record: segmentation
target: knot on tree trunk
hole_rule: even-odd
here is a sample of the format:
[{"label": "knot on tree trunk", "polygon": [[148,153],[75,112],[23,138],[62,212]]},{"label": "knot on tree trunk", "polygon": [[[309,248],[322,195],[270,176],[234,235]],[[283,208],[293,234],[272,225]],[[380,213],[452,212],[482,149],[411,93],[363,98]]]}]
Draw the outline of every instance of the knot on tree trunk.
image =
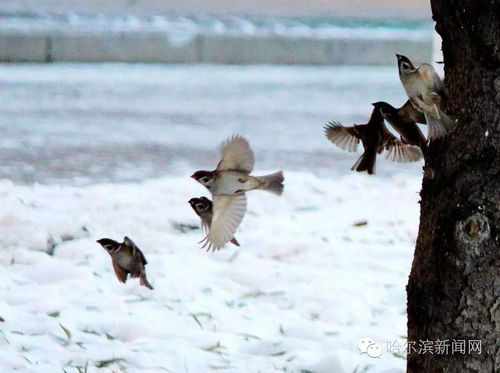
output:
[{"label": "knot on tree trunk", "polygon": [[456,225],[455,236],[458,242],[468,245],[476,245],[482,242],[490,237],[490,227],[489,222],[487,217],[481,214],[477,213],[470,216],[464,220],[458,221]]}]

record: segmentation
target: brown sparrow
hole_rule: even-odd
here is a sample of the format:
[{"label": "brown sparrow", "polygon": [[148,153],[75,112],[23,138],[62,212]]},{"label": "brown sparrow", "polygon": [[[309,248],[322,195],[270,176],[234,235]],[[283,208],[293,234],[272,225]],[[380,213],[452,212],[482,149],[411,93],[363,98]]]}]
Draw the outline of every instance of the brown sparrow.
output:
[{"label": "brown sparrow", "polygon": [[218,249],[233,238],[236,230],[243,218],[246,210],[246,192],[256,189],[264,190],[278,195],[282,194],[284,186],[283,182],[284,178],[281,171],[265,176],[251,176],[249,172],[253,170],[255,158],[247,140],[237,134],[222,144],[221,149],[221,159],[214,171],[197,171],[191,177],[201,183],[213,194],[213,217],[211,227],[207,235],[203,246],[213,250]]},{"label": "brown sparrow", "polygon": [[129,274],[133,278],[140,277],[140,284],[152,290],[153,288],[148,281],[146,277],[145,268],[147,262],[142,252],[134,243],[131,239],[126,236],[125,235],[123,243],[119,243],[111,239],[105,238],[97,240],[110,255],[115,273],[120,282],[125,283]]},{"label": "brown sparrow", "polygon": [[428,149],[427,140],[418,126],[417,123],[426,123],[425,117],[423,113],[415,109],[409,100],[400,108],[397,109],[385,102],[378,102],[371,104],[380,111],[385,120],[391,124],[393,128],[397,131],[403,140],[408,144],[418,146],[421,150],[425,160],[427,160]]},{"label": "brown sparrow", "polygon": [[431,65],[423,63],[417,69],[413,64],[406,56],[397,54],[398,67],[400,79],[405,90],[411,102],[417,110],[422,111],[429,127],[428,139],[433,139],[445,136],[455,123],[455,122],[440,109],[441,100],[444,95],[445,91],[443,82]]},{"label": "brown sparrow", "polygon": [[[201,221],[202,230],[206,235],[209,232],[211,225],[213,217],[213,204],[211,200],[205,197],[198,198],[190,198],[189,203],[198,216],[200,217]],[[230,242],[237,246],[241,246],[234,236],[230,241]]]},{"label": "brown sparrow", "polygon": [[389,132],[385,125],[382,115],[378,109],[374,108],[368,123],[351,127],[345,127],[337,122],[330,122],[324,127],[326,137],[334,144],[344,150],[352,152],[358,151],[357,150],[360,139],[364,148],[364,152],[355,163],[351,169],[359,172],[366,171],[370,174],[374,174],[375,170],[376,156],[384,150],[388,152],[386,156],[390,160],[398,162],[413,162],[419,160],[422,156],[419,148],[399,140]]}]

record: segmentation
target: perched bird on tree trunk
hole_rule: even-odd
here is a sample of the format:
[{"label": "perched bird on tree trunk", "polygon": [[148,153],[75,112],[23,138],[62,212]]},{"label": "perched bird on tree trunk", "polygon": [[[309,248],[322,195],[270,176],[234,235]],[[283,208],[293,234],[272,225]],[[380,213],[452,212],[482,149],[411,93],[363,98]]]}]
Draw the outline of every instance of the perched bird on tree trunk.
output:
[{"label": "perched bird on tree trunk", "polygon": [[445,91],[443,82],[431,65],[423,63],[417,69],[413,64],[406,56],[397,54],[398,67],[400,79],[405,90],[411,102],[416,109],[422,111],[429,127],[428,136],[429,140],[445,136],[454,125],[455,121],[448,116],[440,109],[441,101],[444,95]]},{"label": "perched bird on tree trunk", "polygon": [[364,148],[364,152],[351,169],[359,172],[366,171],[370,174],[375,174],[376,156],[384,150],[388,152],[386,156],[390,160],[398,162],[413,162],[419,160],[422,156],[419,148],[408,144],[398,139],[393,135],[389,131],[386,127],[382,115],[378,109],[374,108],[368,123],[346,128],[337,122],[329,122],[325,127],[325,136],[334,144],[344,150],[352,152],[357,151],[358,145],[361,140]]},{"label": "perched bird on tree trunk", "polygon": [[386,121],[390,123],[393,128],[398,132],[402,139],[408,144],[418,146],[421,150],[425,160],[427,160],[428,154],[428,149],[427,140],[418,126],[417,123],[426,123],[425,117],[423,113],[415,109],[409,100],[400,108],[397,109],[385,102],[377,102],[372,104],[375,108],[379,110]]},{"label": "perched bird on tree trunk", "polygon": [[[212,225],[213,213],[213,204],[211,200],[205,197],[201,197],[199,198],[190,198],[189,203],[198,216],[200,217],[201,221],[202,231],[207,235]],[[234,236],[230,241],[230,242],[237,246],[241,246]]]},{"label": "perched bird on tree trunk", "polygon": [[235,135],[221,145],[221,159],[214,171],[197,171],[191,177],[201,183],[213,194],[213,217],[211,226],[202,247],[215,250],[220,248],[234,237],[234,233],[244,217],[246,209],[246,192],[257,189],[264,190],[281,196],[283,190],[283,173],[279,171],[269,175],[261,176],[251,176],[249,172],[253,170],[255,158],[247,140],[241,136]]},{"label": "perched bird on tree trunk", "polygon": [[141,251],[129,237],[125,236],[122,244],[109,238],[98,239],[97,242],[102,245],[105,250],[110,254],[114,270],[117,277],[120,282],[125,283],[129,274],[133,278],[140,278],[140,284],[152,290],[153,288],[148,281],[145,272],[145,267],[147,263],[146,259]]}]

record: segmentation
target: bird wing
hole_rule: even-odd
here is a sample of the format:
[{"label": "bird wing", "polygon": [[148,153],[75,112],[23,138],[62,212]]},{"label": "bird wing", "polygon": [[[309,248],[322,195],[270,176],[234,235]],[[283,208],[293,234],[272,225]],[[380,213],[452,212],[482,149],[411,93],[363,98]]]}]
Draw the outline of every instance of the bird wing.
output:
[{"label": "bird wing", "polygon": [[132,257],[132,261],[129,273],[132,278],[136,278],[141,276],[144,272],[144,267],[147,263],[147,260],[142,252],[137,246],[129,237],[125,236],[124,239],[124,244],[130,248]]},{"label": "bird wing", "polygon": [[203,218],[201,218],[201,229],[203,234],[208,234],[210,227],[210,223]]},{"label": "bird wing", "polygon": [[132,278],[141,277],[144,272],[144,267],[147,263],[146,259],[144,255],[141,250],[136,247],[135,247],[133,251],[133,257],[132,264],[130,270],[130,275]]},{"label": "bird wing", "polygon": [[253,170],[255,160],[253,152],[250,147],[248,141],[240,135],[235,135],[221,145],[221,159],[216,170],[221,171],[231,170],[249,173]]},{"label": "bird wing", "polygon": [[[418,97],[413,97],[412,99],[414,103],[414,106],[422,110],[423,114],[426,115],[430,115],[437,119],[439,119],[439,110],[433,98],[433,96],[428,96],[431,98],[431,102],[426,102]],[[427,116],[426,117],[426,121],[429,125],[429,122]]]},{"label": "bird wing", "polygon": [[214,250],[221,248],[222,246],[233,238],[236,230],[241,223],[246,211],[247,201],[245,193],[233,196],[219,195],[214,195],[213,202],[214,209],[212,223],[209,231],[206,237],[200,242],[203,242],[203,248],[207,248],[207,250]]},{"label": "bird wing", "polygon": [[131,249],[133,260],[135,264],[135,262],[139,262],[144,265],[146,265],[147,264],[147,260],[142,252],[132,240],[127,236],[125,236],[124,239],[124,243],[125,245],[130,247]]},{"label": "bird wing", "polygon": [[127,276],[128,272],[122,268],[114,261],[113,262],[113,266],[115,273],[117,277],[120,282],[125,283],[127,279]]},{"label": "bird wing", "polygon": [[425,115],[420,111],[416,109],[409,99],[398,111],[398,117],[407,119],[406,118],[414,122],[421,123],[426,123]]},{"label": "bird wing", "polygon": [[356,152],[360,141],[358,133],[354,127],[344,127],[338,122],[331,121],[324,128],[325,136],[334,144],[339,147],[343,150],[351,152]]},{"label": "bird wing", "polygon": [[418,72],[430,90],[440,93],[444,91],[444,84],[442,80],[437,73],[432,65],[424,63],[418,68]]},{"label": "bird wing", "polygon": [[404,163],[411,162],[415,162],[421,159],[423,157],[420,147],[408,144],[401,140],[395,138],[395,137],[387,143],[385,147],[386,153],[385,157],[390,160],[396,162]]}]

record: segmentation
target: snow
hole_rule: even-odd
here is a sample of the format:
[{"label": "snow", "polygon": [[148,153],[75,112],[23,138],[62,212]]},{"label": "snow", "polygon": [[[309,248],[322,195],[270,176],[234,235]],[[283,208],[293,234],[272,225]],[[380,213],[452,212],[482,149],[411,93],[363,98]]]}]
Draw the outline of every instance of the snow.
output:
[{"label": "snow", "polygon": [[[0,366],[2,371],[45,372],[88,370],[110,372],[216,372],[404,372],[405,360],[386,351],[386,341],[400,340],[406,333],[405,291],[418,227],[418,192],[421,183],[418,175],[400,174],[383,177],[352,173],[333,177],[319,177],[307,172],[285,170],[285,193],[280,197],[257,191],[249,193],[249,210],[236,235],[242,246],[229,245],[215,253],[203,252],[197,243],[202,237],[200,230],[180,229],[200,223],[187,202],[190,198],[208,194],[203,187],[188,177],[189,173],[132,183],[78,186],[44,185],[22,185],[0,179],[0,315],[6,322],[0,322]],[[142,287],[133,279],[122,285],[114,275],[109,256],[94,240],[105,237],[121,240],[124,235],[129,235],[144,253],[149,263],[145,269],[155,291]],[[380,344],[384,353],[378,359],[358,352],[360,338],[370,338]],[[258,170],[256,174],[275,170]]]}]

